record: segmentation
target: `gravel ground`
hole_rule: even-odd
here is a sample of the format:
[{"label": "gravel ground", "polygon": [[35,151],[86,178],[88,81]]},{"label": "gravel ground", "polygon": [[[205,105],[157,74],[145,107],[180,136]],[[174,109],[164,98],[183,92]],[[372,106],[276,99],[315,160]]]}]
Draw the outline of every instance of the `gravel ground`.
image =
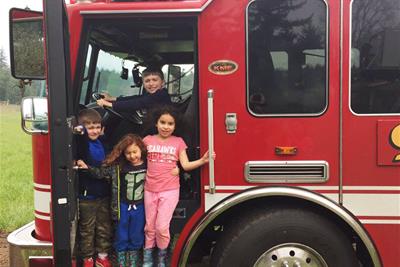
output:
[{"label": "gravel ground", "polygon": [[8,233],[2,232],[0,232],[0,267],[7,267],[9,266],[8,259],[8,248],[7,237]]}]

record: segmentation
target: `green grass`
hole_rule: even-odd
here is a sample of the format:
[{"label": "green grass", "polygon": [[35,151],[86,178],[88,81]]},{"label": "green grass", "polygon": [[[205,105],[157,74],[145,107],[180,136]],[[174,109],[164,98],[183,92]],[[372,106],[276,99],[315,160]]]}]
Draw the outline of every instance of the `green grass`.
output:
[{"label": "green grass", "polygon": [[19,106],[11,105],[8,106],[0,105],[0,216],[0,231],[12,231],[29,222],[34,219],[32,167],[31,142],[31,137],[22,131],[20,124],[20,113]]}]

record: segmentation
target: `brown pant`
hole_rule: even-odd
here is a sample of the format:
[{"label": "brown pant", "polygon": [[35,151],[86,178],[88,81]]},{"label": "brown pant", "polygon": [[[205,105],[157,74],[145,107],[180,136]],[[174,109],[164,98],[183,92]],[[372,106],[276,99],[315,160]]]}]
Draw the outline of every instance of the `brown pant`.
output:
[{"label": "brown pant", "polygon": [[112,224],[110,214],[110,202],[109,198],[98,198],[100,199],[88,200],[79,200],[78,237],[80,256],[84,258],[93,257],[95,253],[108,252],[111,250],[112,242]]}]

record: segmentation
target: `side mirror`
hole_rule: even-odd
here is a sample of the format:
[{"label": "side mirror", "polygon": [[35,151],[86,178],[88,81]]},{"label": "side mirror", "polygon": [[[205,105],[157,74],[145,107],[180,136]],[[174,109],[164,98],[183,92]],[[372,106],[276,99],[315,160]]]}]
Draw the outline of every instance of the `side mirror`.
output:
[{"label": "side mirror", "polygon": [[180,94],[180,90],[181,72],[181,67],[179,66],[173,65],[169,65],[168,68],[168,74],[167,85],[168,93],[171,95],[178,95]]},{"label": "side mirror", "polygon": [[18,79],[23,79],[36,80],[45,79],[44,41],[43,32],[43,16],[41,12],[12,8],[9,13],[10,41],[10,63],[12,76]]},{"label": "side mirror", "polygon": [[22,128],[26,133],[31,134],[37,133],[44,134],[48,133],[48,120],[47,103],[47,99],[43,97],[27,97],[23,99],[21,105],[21,114],[22,116],[21,120]]}]

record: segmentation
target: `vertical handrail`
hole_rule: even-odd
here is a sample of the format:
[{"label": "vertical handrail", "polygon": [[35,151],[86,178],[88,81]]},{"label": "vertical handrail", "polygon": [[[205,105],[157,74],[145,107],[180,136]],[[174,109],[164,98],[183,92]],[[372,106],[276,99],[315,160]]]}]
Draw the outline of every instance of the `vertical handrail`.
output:
[{"label": "vertical handrail", "polygon": [[340,66],[339,74],[340,78],[339,77],[340,82],[339,91],[340,91],[339,98],[339,200],[339,204],[343,206],[343,33],[344,29],[343,20],[344,13],[343,12],[343,0],[340,0],[340,39],[339,47],[340,59],[339,57],[340,62],[339,66]]},{"label": "vertical handrail", "polygon": [[213,194],[215,193],[215,189],[214,170],[214,160],[213,156],[214,148],[214,135],[213,116],[214,118],[213,109],[213,100],[214,94],[213,89],[209,89],[211,90],[208,90],[208,140],[209,144],[208,148],[209,154],[209,191],[212,195]]}]

